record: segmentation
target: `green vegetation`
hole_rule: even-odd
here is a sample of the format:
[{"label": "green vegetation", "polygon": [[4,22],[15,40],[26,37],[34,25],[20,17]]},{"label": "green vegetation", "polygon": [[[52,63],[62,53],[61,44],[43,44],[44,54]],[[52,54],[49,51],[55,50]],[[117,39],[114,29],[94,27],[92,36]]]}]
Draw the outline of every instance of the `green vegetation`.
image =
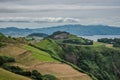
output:
[{"label": "green vegetation", "polygon": [[120,47],[120,38],[109,39],[107,38],[101,38],[103,39],[98,39],[98,42],[108,43],[109,44],[113,44],[113,47]]},{"label": "green vegetation", "polygon": [[26,47],[24,48],[32,52],[33,54],[32,55],[37,59],[44,62],[58,62],[58,61],[54,59],[46,52],[33,47],[28,45],[23,46]]},{"label": "green vegetation", "polygon": [[7,70],[20,75],[27,76],[27,77],[31,76],[31,72],[29,71],[25,71],[19,67],[17,66],[10,66],[6,64],[1,67]]},{"label": "green vegetation", "polygon": [[54,76],[50,74],[47,74],[43,76],[43,80],[56,80],[58,79]]},{"label": "green vegetation", "polygon": [[26,37],[35,37],[33,36],[38,37],[47,37],[48,35],[49,34],[41,33],[34,33],[30,34]]},{"label": "green vegetation", "polygon": [[[57,80],[57,78],[52,75],[41,75],[41,73],[38,72],[37,70],[27,71],[22,69],[22,68],[20,68],[19,66],[10,66],[9,64],[5,64],[5,63],[15,62],[15,59],[11,57],[6,57],[6,56],[0,56],[0,67],[1,67],[11,72],[21,75],[23,76],[29,77],[35,80],[52,80],[53,79],[53,80]],[[4,78],[3,77],[4,75],[0,76],[0,80],[2,80],[3,79],[4,80]],[[12,78],[10,78],[11,80]],[[1,74],[0,74],[1,75]],[[7,75],[6,75],[7,76]],[[5,79],[6,80],[6,79]],[[14,79],[13,80],[14,80]]]},{"label": "green vegetation", "polygon": [[51,56],[54,55],[58,57],[62,55],[60,54],[63,54],[64,53],[62,49],[59,45],[60,44],[55,43],[57,42],[51,39],[45,39],[43,40],[42,40],[38,43],[33,46],[35,46],[39,49],[43,50],[49,53]]},{"label": "green vegetation", "polygon": [[66,32],[59,31],[55,32],[51,35],[48,37],[54,39],[55,40],[59,43],[67,43],[71,44],[84,45],[93,45],[93,41],[91,40],[86,39],[81,37],[77,37],[76,35],[73,35],[67,32]]},{"label": "green vegetation", "polygon": [[100,42],[94,42],[95,43],[92,45],[96,46],[103,46],[103,47],[107,44]]},{"label": "green vegetation", "polygon": [[[120,62],[119,58],[120,56],[120,50],[115,50],[110,48],[104,47],[85,46],[77,47],[79,46],[74,47],[76,46],[62,46],[64,49],[66,53],[70,53],[67,55],[72,56],[70,55],[75,55],[79,57],[76,61],[77,61],[77,64],[76,65],[86,72],[87,72],[94,75],[98,80],[115,80],[119,79],[119,73],[116,71],[119,70],[119,65],[117,64],[120,64],[119,62]],[[67,57],[65,57],[65,61],[66,60],[73,63],[73,60],[71,59],[67,59]]]},{"label": "green vegetation", "polygon": [[6,46],[6,44],[2,42],[0,42],[0,47]]},{"label": "green vegetation", "polygon": [[97,42],[93,44],[95,45],[90,46],[88,45],[83,46],[85,45],[79,45],[79,46],[72,44],[74,45],[70,44],[72,45],[67,44],[63,44],[63,43],[59,41],[61,40],[60,38],[57,42],[57,40],[49,39],[47,38],[36,44],[33,46],[36,46],[41,49],[42,49],[47,52],[53,55],[51,56],[54,57],[54,58],[59,60],[60,61],[70,65],[75,69],[86,73],[91,76],[94,80],[118,80],[120,78],[119,75],[120,75],[118,71],[120,71],[119,69],[120,59],[119,61],[120,54],[120,50],[118,49],[110,48],[104,43]]},{"label": "green vegetation", "polygon": [[18,43],[27,43],[24,37],[21,37],[17,38],[9,36],[7,37],[1,33],[0,34],[0,47],[2,44],[9,43],[15,43],[13,44]]},{"label": "green vegetation", "polygon": [[36,70],[28,71],[24,70],[21,68],[17,66],[15,66],[3,65],[2,68],[3,68],[14,73],[24,76],[32,78],[34,80],[57,80],[57,78],[55,76],[51,75],[46,75],[48,74],[44,75],[43,75]]},{"label": "green vegetation", "polygon": [[0,80],[31,80],[31,79],[17,74],[10,72],[1,68],[0,69]]},{"label": "green vegetation", "polygon": [[11,62],[15,62],[15,59],[11,57],[4,56],[0,56],[0,66],[4,64],[5,63]]},{"label": "green vegetation", "polygon": [[[120,49],[116,48],[112,48],[105,45],[108,45],[105,43],[109,43],[116,47],[119,47],[119,39],[110,40],[106,39],[104,39],[98,42],[94,42],[94,44],[91,40],[83,39],[85,38],[80,38],[74,35],[70,34],[66,32],[56,32],[52,35],[44,39],[37,43],[30,43],[29,45],[25,44],[24,43],[24,48],[26,51],[22,51],[26,53],[27,50],[28,54],[30,52],[34,58],[35,59],[39,60],[42,62],[59,62],[59,61],[67,64],[71,66],[75,69],[82,72],[87,74],[93,78],[93,80],[119,80],[120,78],[120,58]],[[20,75],[26,76],[32,79],[37,80],[57,80],[57,78],[49,74],[43,75],[36,70],[25,70],[21,68],[18,66],[11,66],[6,63],[16,62],[15,61],[15,59],[11,57],[1,56],[0,57],[0,66],[7,70]],[[0,42],[1,43],[0,45],[4,47],[3,43],[8,43],[10,40],[10,42],[13,40],[18,41],[20,44],[19,40],[22,41],[22,38],[18,39],[9,37],[8,36],[5,42],[5,40],[3,34],[2,36],[3,40],[1,41]],[[22,54],[21,52],[20,56]],[[103,41],[104,43],[101,42]],[[26,55],[28,55],[27,53]],[[27,58],[29,58],[28,56]],[[31,54],[30,55],[31,57]]]},{"label": "green vegetation", "polygon": [[7,40],[7,37],[2,34],[1,32],[0,35],[0,42],[3,42]]},{"label": "green vegetation", "polygon": [[35,80],[43,80],[42,77],[41,72],[40,74],[37,70],[33,70],[31,73],[31,77]]}]

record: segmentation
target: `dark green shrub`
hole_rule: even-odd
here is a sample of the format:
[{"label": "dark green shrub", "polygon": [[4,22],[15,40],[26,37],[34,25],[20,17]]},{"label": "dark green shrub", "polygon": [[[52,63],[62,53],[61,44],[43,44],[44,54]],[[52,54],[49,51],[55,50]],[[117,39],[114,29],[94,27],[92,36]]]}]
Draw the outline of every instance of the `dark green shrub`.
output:
[{"label": "dark green shrub", "polygon": [[4,64],[4,63],[11,62],[15,62],[15,59],[11,57],[4,56],[0,56],[0,66]]},{"label": "dark green shrub", "polygon": [[0,43],[0,47],[6,46],[6,44],[1,42]]},{"label": "dark green shrub", "polygon": [[49,74],[47,74],[43,76],[43,80],[56,80],[58,79],[54,76]]},{"label": "dark green shrub", "polygon": [[42,76],[37,70],[33,70],[31,73],[33,79],[38,80],[42,80],[41,76],[42,78]]}]

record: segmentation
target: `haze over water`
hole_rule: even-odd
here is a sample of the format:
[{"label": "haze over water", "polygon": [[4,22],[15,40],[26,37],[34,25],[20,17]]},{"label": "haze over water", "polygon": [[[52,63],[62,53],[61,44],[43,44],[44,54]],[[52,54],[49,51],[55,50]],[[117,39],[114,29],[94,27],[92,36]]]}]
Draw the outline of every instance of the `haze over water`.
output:
[{"label": "haze over water", "polygon": [[97,39],[106,38],[112,39],[116,38],[120,38],[120,35],[94,35],[92,36],[79,36],[81,37],[95,41],[99,40]]}]

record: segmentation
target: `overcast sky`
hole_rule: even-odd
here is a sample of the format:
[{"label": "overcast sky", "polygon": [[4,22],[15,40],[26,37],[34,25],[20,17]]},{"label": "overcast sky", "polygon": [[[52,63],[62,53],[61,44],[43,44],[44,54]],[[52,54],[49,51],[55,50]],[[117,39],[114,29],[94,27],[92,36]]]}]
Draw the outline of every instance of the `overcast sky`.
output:
[{"label": "overcast sky", "polygon": [[115,26],[120,27],[120,0],[0,0],[0,27],[9,27],[14,26],[23,28],[26,27],[32,28],[39,27],[44,27],[60,25],[69,24],[77,24],[90,25],[94,25],[98,24]]}]

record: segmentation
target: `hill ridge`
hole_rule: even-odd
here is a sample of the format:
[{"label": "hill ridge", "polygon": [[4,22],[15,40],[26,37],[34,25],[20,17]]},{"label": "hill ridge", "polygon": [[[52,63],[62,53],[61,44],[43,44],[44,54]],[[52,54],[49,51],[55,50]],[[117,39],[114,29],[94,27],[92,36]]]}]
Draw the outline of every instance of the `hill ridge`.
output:
[{"label": "hill ridge", "polygon": [[27,28],[23,29],[15,27],[5,28],[0,28],[0,32],[6,35],[13,36],[26,36],[33,33],[44,33],[49,35],[56,31],[64,31],[77,35],[81,36],[79,35],[120,35],[120,27],[117,27],[105,25],[62,25],[60,26],[52,26],[54,27],[50,26],[52,27],[40,28],[31,29]]}]

